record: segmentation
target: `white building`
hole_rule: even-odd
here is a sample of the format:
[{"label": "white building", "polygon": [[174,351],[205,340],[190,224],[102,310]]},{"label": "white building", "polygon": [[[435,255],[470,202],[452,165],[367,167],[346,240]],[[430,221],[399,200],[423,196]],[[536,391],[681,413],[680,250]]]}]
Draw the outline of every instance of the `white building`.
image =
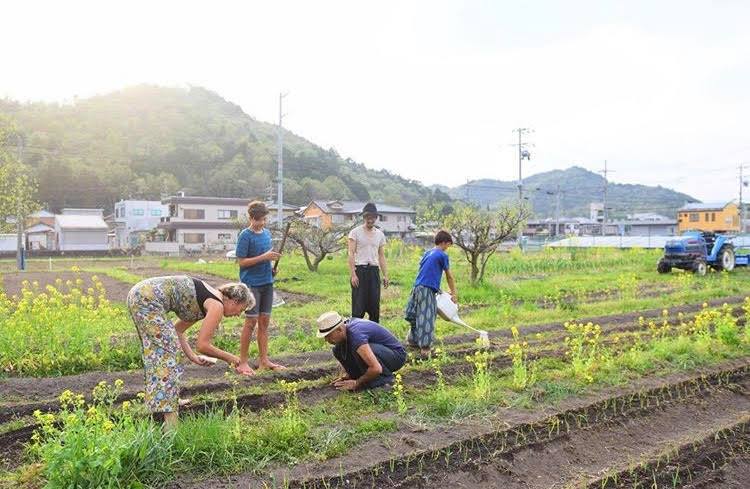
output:
[{"label": "white building", "polygon": [[127,249],[138,246],[141,235],[157,228],[163,217],[168,215],[169,211],[168,206],[159,201],[137,200],[121,200],[115,204],[113,217],[114,239],[112,244],[114,248]]},{"label": "white building", "polygon": [[108,225],[103,221],[103,209],[77,209],[67,208],[62,210],[62,214],[55,216],[55,231],[57,235],[57,249],[61,251],[105,251],[109,249],[108,240]]},{"label": "white building", "polygon": [[[157,226],[163,232],[163,241],[146,242],[145,248],[147,252],[171,254],[178,254],[184,251],[222,251],[234,249],[241,229],[238,220],[247,215],[247,207],[252,199],[240,198],[227,198],[177,195],[161,201],[168,207],[168,213]],[[269,208],[268,225],[272,225],[275,219],[276,204],[267,203]],[[283,212],[285,216],[293,215],[298,208],[285,203]]]},{"label": "white building", "polygon": [[17,234],[10,233],[6,234],[0,234],[0,252],[8,252],[17,250]]}]

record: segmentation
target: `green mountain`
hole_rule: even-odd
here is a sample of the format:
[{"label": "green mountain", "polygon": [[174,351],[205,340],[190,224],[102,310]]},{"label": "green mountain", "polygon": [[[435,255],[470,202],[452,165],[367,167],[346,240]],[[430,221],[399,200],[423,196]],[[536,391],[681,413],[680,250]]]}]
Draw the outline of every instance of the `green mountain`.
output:
[{"label": "green mountain", "polygon": [[[0,119],[9,119],[21,132],[24,143],[22,160],[36,171],[39,184],[38,200],[55,210],[65,207],[103,207],[110,210],[120,198],[156,199],[183,189],[190,195],[232,197],[269,198],[275,190],[276,162],[276,125],[259,121],[244,113],[240,107],[203,88],[181,89],[142,85],[68,104],[23,103],[0,99]],[[284,201],[302,206],[312,199],[348,199],[381,201],[396,205],[411,205],[428,199],[449,200],[442,192],[435,192],[415,181],[402,178],[384,170],[374,171],[348,158],[343,158],[333,149],[324,149],[293,133],[284,131]],[[16,141],[0,141],[3,145],[15,147]]]},{"label": "green mountain", "polygon": [[[565,216],[589,216],[589,203],[603,201],[605,181],[601,175],[575,166],[564,170],[557,170],[536,174],[524,179],[523,184],[524,196],[528,198],[536,215],[540,217],[554,217],[559,197],[560,215]],[[698,200],[688,195],[664,187],[613,183],[609,182],[607,186],[607,207],[610,208],[609,215],[614,218],[623,217],[628,214],[652,212],[674,217],[676,209],[688,202],[697,202]],[[518,201],[518,183],[485,179],[472,181],[454,188],[435,188],[447,192],[452,198],[466,200],[484,206],[492,207],[506,201]]]}]

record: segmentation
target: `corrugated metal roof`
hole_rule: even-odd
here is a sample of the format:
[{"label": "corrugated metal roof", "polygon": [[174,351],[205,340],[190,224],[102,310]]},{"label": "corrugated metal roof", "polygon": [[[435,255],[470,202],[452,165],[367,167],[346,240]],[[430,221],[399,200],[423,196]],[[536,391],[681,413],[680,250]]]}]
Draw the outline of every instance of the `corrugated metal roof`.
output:
[{"label": "corrugated metal roof", "polygon": [[715,202],[713,203],[689,203],[679,208],[678,211],[701,211],[722,210],[733,202],[719,203]]},{"label": "corrugated metal roof", "polygon": [[40,233],[50,232],[54,232],[54,228],[42,223],[39,223],[26,229],[23,231],[27,234]]},{"label": "corrugated metal roof", "polygon": [[108,227],[101,216],[89,215],[56,215],[56,225],[63,229],[103,229],[107,231]]}]

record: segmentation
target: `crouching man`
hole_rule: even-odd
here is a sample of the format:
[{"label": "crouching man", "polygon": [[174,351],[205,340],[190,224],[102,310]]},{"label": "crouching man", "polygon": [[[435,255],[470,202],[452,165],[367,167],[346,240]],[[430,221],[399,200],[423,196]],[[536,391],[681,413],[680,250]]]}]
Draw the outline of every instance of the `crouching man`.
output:
[{"label": "crouching man", "polygon": [[394,375],[405,364],[407,355],[403,346],[393,334],[378,323],[360,318],[344,318],[335,311],[323,313],[317,320],[318,326],[317,336],[326,340],[330,344],[334,345],[333,354],[341,365],[345,373],[333,382],[334,386],[340,390],[353,391],[378,387],[393,383]]}]

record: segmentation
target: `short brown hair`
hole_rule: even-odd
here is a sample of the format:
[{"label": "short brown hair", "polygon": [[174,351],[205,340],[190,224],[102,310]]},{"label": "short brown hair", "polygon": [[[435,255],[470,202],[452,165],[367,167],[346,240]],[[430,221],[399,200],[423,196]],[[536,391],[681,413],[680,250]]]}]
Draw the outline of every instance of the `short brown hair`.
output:
[{"label": "short brown hair", "polygon": [[253,201],[248,204],[248,215],[252,220],[258,220],[269,214],[269,211],[265,203],[261,201]]},{"label": "short brown hair", "polygon": [[436,233],[434,241],[435,245],[439,245],[443,243],[448,243],[453,244],[453,240],[451,236],[447,231],[441,230]]}]

